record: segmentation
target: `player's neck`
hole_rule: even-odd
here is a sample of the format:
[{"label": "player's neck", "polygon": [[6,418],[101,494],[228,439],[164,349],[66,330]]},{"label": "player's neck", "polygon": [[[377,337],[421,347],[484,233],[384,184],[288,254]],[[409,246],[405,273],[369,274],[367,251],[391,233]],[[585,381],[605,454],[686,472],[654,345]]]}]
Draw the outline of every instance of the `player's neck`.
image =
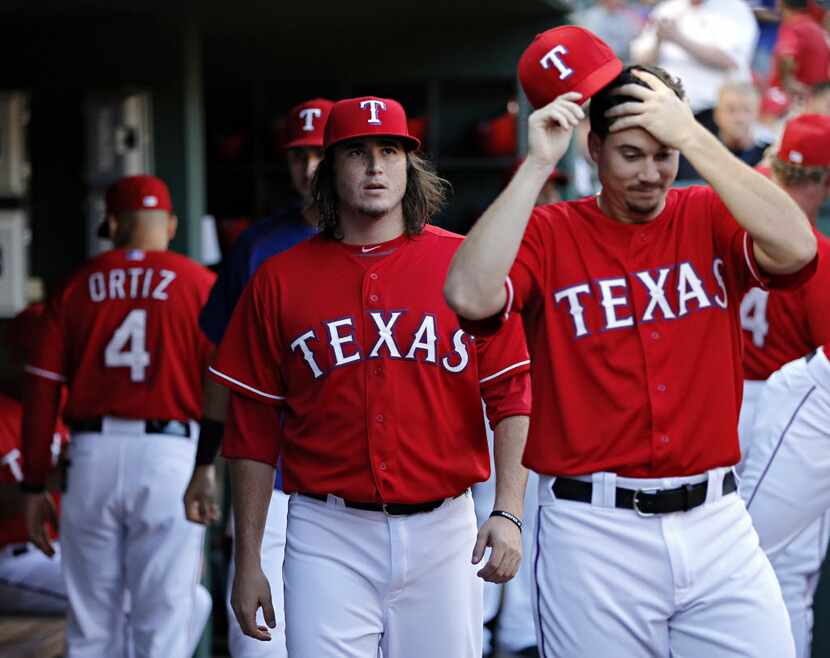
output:
[{"label": "player's neck", "polygon": [[603,214],[612,219],[621,223],[628,224],[643,224],[652,221],[662,213],[665,207],[665,195],[661,200],[655,210],[648,214],[643,214],[630,212],[624,201],[615,199],[601,191],[596,197],[598,207]]},{"label": "player's neck", "polygon": [[338,216],[344,244],[359,245],[370,245],[384,243],[399,237],[405,231],[405,224],[401,208],[399,207],[381,217],[375,217],[356,212],[343,211],[339,212]]}]

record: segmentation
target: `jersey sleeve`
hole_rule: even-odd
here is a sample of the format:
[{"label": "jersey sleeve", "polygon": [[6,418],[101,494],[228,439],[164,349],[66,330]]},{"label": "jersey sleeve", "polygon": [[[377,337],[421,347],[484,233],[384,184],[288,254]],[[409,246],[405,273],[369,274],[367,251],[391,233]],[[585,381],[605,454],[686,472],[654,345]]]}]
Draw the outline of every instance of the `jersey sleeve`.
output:
[{"label": "jersey sleeve", "polygon": [[71,373],[68,372],[68,359],[69,353],[67,335],[63,315],[66,305],[65,295],[58,295],[50,301],[41,319],[37,322],[32,330],[36,334],[31,341],[31,346],[24,368],[27,373],[54,382],[63,383],[67,382]]},{"label": "jersey sleeve", "polygon": [[218,350],[213,364],[207,371],[215,380],[242,395],[267,404],[278,405],[284,401],[284,385],[281,375],[282,343],[278,328],[279,308],[279,296],[277,292],[277,283],[267,270],[261,269],[245,290],[235,310]]},{"label": "jersey sleeve", "polygon": [[520,315],[511,315],[504,323],[500,331],[489,337],[476,339],[478,366],[481,393],[492,428],[505,418],[516,415],[529,415],[531,407],[530,382],[530,360]]},{"label": "jersey sleeve", "polygon": [[541,288],[538,278],[546,269],[546,259],[550,250],[544,240],[545,233],[541,228],[543,210],[536,208],[532,213],[515,260],[505,281],[506,300],[504,308],[491,317],[473,321],[461,318],[461,325],[464,330],[476,336],[486,336],[495,334],[512,313],[520,313],[526,304]]},{"label": "jersey sleeve", "polygon": [[821,236],[817,236],[819,240],[820,263],[815,278],[802,288],[803,298],[803,306],[805,310],[808,329],[813,346],[825,345],[830,344],[830,264],[827,260],[830,256],[830,248],[826,239]]},{"label": "jersey sleeve", "polygon": [[222,454],[227,459],[248,459],[265,463],[276,467],[280,455],[282,436],[280,409],[232,392],[230,396],[228,416],[223,437]]},{"label": "jersey sleeve", "polygon": [[715,239],[721,253],[730,258],[730,264],[738,274],[742,294],[756,286],[765,289],[794,289],[800,287],[814,275],[818,264],[818,253],[812,261],[796,272],[785,274],[771,274],[764,271],[757,262],[752,237],[738,223],[718,195],[710,188],[699,188],[709,195],[709,212],[712,220]]}]

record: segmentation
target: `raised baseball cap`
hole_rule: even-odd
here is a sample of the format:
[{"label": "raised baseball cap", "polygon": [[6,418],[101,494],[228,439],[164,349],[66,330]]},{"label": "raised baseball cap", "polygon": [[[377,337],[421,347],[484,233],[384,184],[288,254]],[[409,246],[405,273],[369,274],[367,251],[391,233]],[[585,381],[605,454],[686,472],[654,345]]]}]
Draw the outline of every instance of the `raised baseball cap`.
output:
[{"label": "raised baseball cap", "polygon": [[413,150],[420,147],[420,141],[409,133],[406,114],[402,104],[392,99],[366,96],[338,101],[333,106],[326,125],[324,145],[326,149],[343,140],[364,137],[393,137],[402,141],[407,150]]},{"label": "raised baseball cap", "polygon": [[286,142],[283,148],[310,147],[323,147],[325,126],[334,102],[327,99],[318,98],[306,101],[291,108],[286,118]]},{"label": "raised baseball cap", "polygon": [[[110,186],[105,193],[105,216],[116,215],[125,212],[148,210],[159,210],[172,211],[172,204],[168,187],[161,179],[148,175],[136,175],[121,178]],[[102,238],[109,238],[109,227],[106,217],[99,227],[97,235]]]},{"label": "raised baseball cap", "polygon": [[830,117],[816,114],[802,114],[790,120],[785,126],[777,156],[780,161],[803,166],[809,166],[830,167]]},{"label": "raised baseball cap", "polygon": [[537,35],[521,56],[518,67],[518,73],[521,85],[531,105],[537,109],[546,105],[562,94],[574,91],[582,94],[581,102],[585,101],[611,82],[623,70],[623,64],[604,41],[587,29],[571,25],[553,28]]}]

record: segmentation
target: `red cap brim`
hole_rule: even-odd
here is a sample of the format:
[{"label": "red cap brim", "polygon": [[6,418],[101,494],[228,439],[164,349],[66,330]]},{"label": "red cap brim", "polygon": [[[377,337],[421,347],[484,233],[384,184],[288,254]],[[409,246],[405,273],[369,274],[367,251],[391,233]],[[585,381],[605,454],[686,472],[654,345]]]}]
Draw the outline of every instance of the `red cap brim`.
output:
[{"label": "red cap brim", "polygon": [[322,138],[305,137],[307,138],[299,138],[291,141],[283,145],[284,150],[285,149],[304,147],[323,148]]},{"label": "red cap brim", "polygon": [[383,134],[369,131],[364,133],[349,134],[348,136],[329,144],[327,148],[330,148],[341,142],[356,139],[367,137],[385,137],[400,140],[404,145],[405,149],[409,151],[419,149],[421,145],[421,141],[414,137],[397,134]]},{"label": "red cap brim", "polygon": [[613,81],[623,71],[623,63],[618,59],[613,59],[603,65],[580,81],[573,90],[582,94],[581,104],[586,101]]}]

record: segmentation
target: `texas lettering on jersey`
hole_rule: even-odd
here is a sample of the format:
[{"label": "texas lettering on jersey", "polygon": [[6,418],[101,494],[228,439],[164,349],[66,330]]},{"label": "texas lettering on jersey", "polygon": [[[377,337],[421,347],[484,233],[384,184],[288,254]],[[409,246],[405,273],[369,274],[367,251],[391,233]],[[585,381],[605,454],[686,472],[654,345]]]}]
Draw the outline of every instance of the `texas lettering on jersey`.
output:
[{"label": "texas lettering on jersey", "polygon": [[[574,337],[579,338],[599,331],[603,332],[627,328],[657,320],[678,320],[691,312],[707,309],[727,309],[728,297],[724,280],[724,261],[716,257],[711,263],[710,270],[716,284],[716,289],[707,290],[704,280],[690,261],[656,269],[633,272],[624,277],[597,279],[591,282],[584,281],[553,292],[554,303],[566,307],[573,321]],[[648,302],[639,314],[635,312],[629,280],[638,283],[648,295]],[[592,302],[602,308],[602,320],[598,327],[589,325],[585,317],[585,305]]]},{"label": "texas lettering on jersey", "polygon": [[326,374],[321,365],[321,359],[315,353],[315,349],[328,349],[333,358],[331,367],[339,367],[369,359],[399,359],[441,366],[447,372],[455,374],[467,369],[470,359],[469,344],[473,338],[459,329],[454,330],[448,346],[441,352],[437,330],[437,320],[435,314],[424,314],[413,333],[408,336],[395,328],[405,311],[369,311],[367,314],[378,333],[370,349],[360,345],[355,335],[355,321],[351,317],[322,322],[320,329],[309,329],[289,343],[291,351],[301,355],[307,364],[315,380]]}]

